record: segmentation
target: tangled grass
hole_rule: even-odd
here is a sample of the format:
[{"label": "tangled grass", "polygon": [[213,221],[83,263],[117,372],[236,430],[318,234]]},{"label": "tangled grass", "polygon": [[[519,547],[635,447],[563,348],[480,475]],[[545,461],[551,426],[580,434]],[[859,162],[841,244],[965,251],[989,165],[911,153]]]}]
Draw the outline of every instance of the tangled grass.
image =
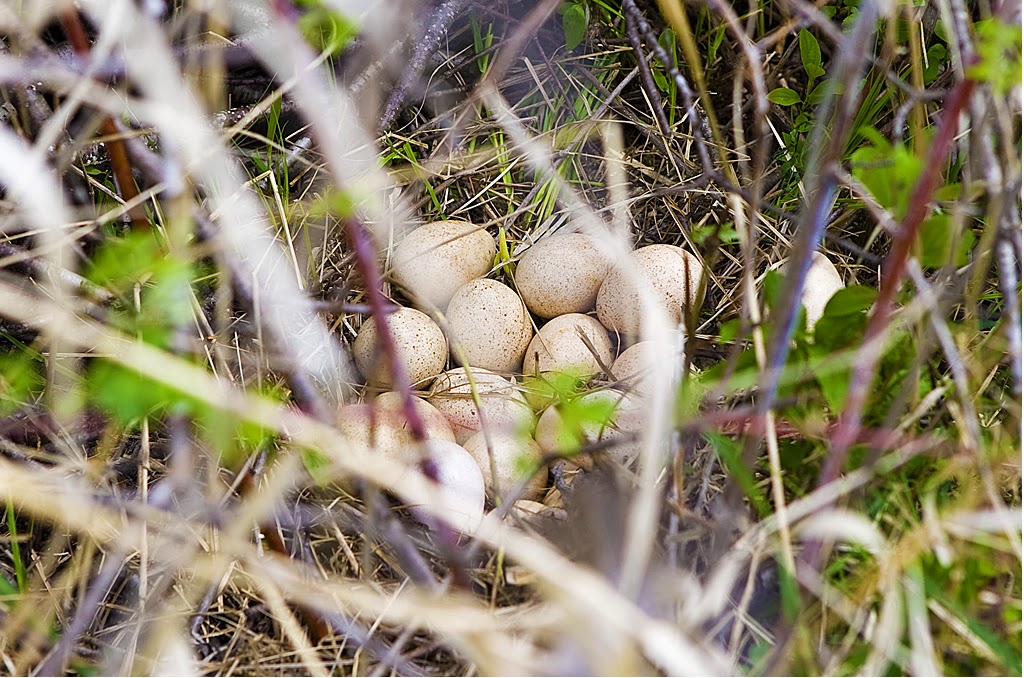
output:
[{"label": "tangled grass", "polygon": [[[1015,674],[1021,671],[1021,117],[1020,4],[931,0],[923,4],[792,0],[739,7],[714,0],[690,3],[583,0],[532,3],[280,1],[22,3],[0,2],[0,187],[0,494],[6,506],[0,554],[0,660],[9,674],[727,674]],[[415,521],[406,507],[430,503],[431,483],[338,432],[333,412],[363,392],[348,349],[367,314],[407,300],[388,278],[392,249],[418,222],[471,220],[505,242],[491,275],[505,282],[527,246],[557,230],[591,233],[621,263],[633,246],[679,244],[700,258],[707,282],[703,305],[686,314],[685,366],[668,356],[636,465],[609,465],[596,445],[597,468],[576,477],[555,511],[528,517],[503,504],[461,539],[440,517]],[[813,251],[834,261],[849,290],[807,331],[799,302]]]}]

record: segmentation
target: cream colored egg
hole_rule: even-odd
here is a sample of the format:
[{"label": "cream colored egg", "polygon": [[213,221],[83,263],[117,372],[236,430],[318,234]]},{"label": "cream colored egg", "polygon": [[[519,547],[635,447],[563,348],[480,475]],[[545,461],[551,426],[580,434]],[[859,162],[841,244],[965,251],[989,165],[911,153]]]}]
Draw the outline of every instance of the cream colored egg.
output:
[{"label": "cream colored egg", "polygon": [[[419,464],[409,463],[400,477],[401,481],[411,484],[427,497],[437,513],[459,532],[470,532],[478,526],[483,516],[485,500],[485,488],[483,476],[477,463],[467,451],[456,443],[444,440],[432,440],[425,443],[424,448],[432,461],[437,474],[437,483],[432,482],[423,473]],[[413,514],[422,521],[430,523],[432,513],[418,504],[410,507]]]},{"label": "cream colored egg", "polygon": [[[447,359],[448,345],[443,333],[430,317],[415,309],[401,308],[388,315],[387,323],[399,358],[405,370],[407,379],[414,385],[429,380],[443,370]],[[371,386],[394,386],[389,363],[379,341],[376,318],[369,318],[361,327],[353,343],[353,355],[357,368]]]},{"label": "cream colored egg", "polygon": [[486,231],[468,222],[456,221],[441,221],[426,224],[410,232],[395,248],[392,259],[391,277],[416,304],[427,309],[444,309],[458,288],[471,280],[484,276],[491,270],[496,253],[494,238]]},{"label": "cream colored egg", "polygon": [[[539,467],[528,480],[519,498],[524,499],[534,499],[541,496],[546,486],[547,476],[547,466],[541,466],[541,451],[537,443],[530,437],[505,433],[498,433],[490,436],[491,447],[489,452],[487,437],[482,431],[470,437],[463,445],[480,466],[489,496],[505,496],[521,481],[523,468]],[[493,452],[494,469],[497,475],[492,476],[491,452]]]},{"label": "cream colored egg", "polygon": [[823,316],[827,303],[836,292],[845,287],[843,280],[835,266],[826,256],[815,251],[812,255],[811,263],[801,297],[801,302],[806,311],[807,324],[809,329],[813,330],[814,326]]},{"label": "cream colored egg", "polygon": [[[414,408],[424,425],[427,439],[440,439],[455,442],[454,434],[447,420],[442,413],[424,399],[412,395],[412,400]],[[394,391],[389,391],[379,395],[373,400],[373,404],[378,410],[388,414],[391,418],[402,423],[407,431],[408,427],[405,423],[403,399],[401,393]]]},{"label": "cream colored egg", "polygon": [[620,334],[631,340],[639,336],[642,323],[640,290],[646,289],[653,293],[656,305],[666,311],[668,323],[675,325],[683,320],[683,308],[694,309],[700,306],[702,271],[701,263],[696,257],[679,247],[659,244],[646,246],[636,250],[630,255],[637,273],[635,278],[625,269],[612,269],[599,290],[596,306],[599,319],[607,328]]},{"label": "cream colored egg", "polygon": [[558,233],[541,239],[526,250],[516,267],[515,282],[518,290],[530,311],[543,318],[552,318],[569,313],[585,313],[593,309],[599,289],[610,268],[610,259],[602,254],[591,237],[578,233]]},{"label": "cream colored egg", "polygon": [[532,430],[534,421],[532,412],[514,383],[494,373],[476,368],[469,368],[482,406],[479,410],[473,396],[473,387],[470,383],[466,368],[456,368],[440,374],[432,385],[428,400],[447,418],[453,430],[457,442],[461,443],[480,430],[485,422],[491,432],[528,433]]},{"label": "cream colored egg", "polygon": [[[646,425],[646,414],[642,399],[611,389],[606,389],[582,395],[578,401],[580,411],[593,413],[595,405],[602,404],[609,413],[607,418],[598,420],[594,417],[575,424],[569,423],[556,406],[548,407],[538,421],[535,439],[545,454],[571,455],[580,447],[597,442],[640,433]],[[628,440],[605,449],[611,458],[621,463],[628,463],[638,455],[642,443],[638,440]],[[593,462],[590,455],[568,456],[567,461],[583,468],[590,468]]]},{"label": "cream colored egg", "polygon": [[458,289],[450,302],[445,316],[450,334],[453,360],[460,363],[460,349],[470,366],[508,374],[519,371],[522,365],[523,357],[533,335],[533,330],[528,310],[516,292],[498,281],[487,279],[478,279],[469,282]]},{"label": "cream colored egg", "polygon": [[677,372],[681,370],[684,359],[682,337],[677,334],[669,342],[660,348],[664,352],[659,353],[659,342],[650,340],[638,342],[624,350],[615,360],[611,367],[611,371],[616,380],[620,381],[631,392],[645,395],[650,393],[651,380],[656,371],[672,370],[677,379]]},{"label": "cream colored egg", "polygon": [[[336,415],[336,423],[340,431],[354,441],[375,449],[388,456],[409,460],[417,459],[415,439],[405,414],[400,395],[396,392],[389,392],[380,395],[370,403],[356,403],[345,405],[339,408]],[[455,441],[454,435],[446,418],[435,408],[423,399],[413,397],[413,406],[424,425],[426,438]]]},{"label": "cream colored egg", "polygon": [[579,377],[588,378],[600,373],[612,363],[613,357],[611,340],[607,330],[597,319],[583,314],[571,313],[551,319],[540,329],[527,348],[523,366],[524,374],[533,375],[545,372],[560,372],[571,373]]}]

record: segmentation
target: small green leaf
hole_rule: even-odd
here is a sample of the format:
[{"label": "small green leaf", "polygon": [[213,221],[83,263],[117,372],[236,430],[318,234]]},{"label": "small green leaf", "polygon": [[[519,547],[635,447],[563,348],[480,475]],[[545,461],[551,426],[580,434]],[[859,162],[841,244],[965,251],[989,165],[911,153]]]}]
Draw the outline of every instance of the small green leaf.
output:
[{"label": "small green leaf", "polygon": [[777,270],[771,270],[766,273],[763,284],[763,294],[766,308],[770,310],[776,307],[779,300],[784,283],[783,275]]},{"label": "small green leaf", "polygon": [[783,87],[775,89],[768,93],[767,97],[769,101],[778,105],[786,107],[800,103],[801,99],[798,93],[791,89]]},{"label": "small green leaf", "polygon": [[798,40],[802,64],[806,73],[812,80],[826,73],[822,67],[822,59],[820,46],[816,38],[806,29],[800,29]]},{"label": "small green leaf", "polygon": [[807,95],[806,102],[809,105],[816,105],[821,103],[825,98],[828,92],[830,81],[828,80],[824,80],[816,85]]},{"label": "small green leaf", "polygon": [[833,358],[830,350],[823,346],[815,345],[811,350],[810,369],[816,380],[826,401],[833,412],[838,412],[842,410],[848,392],[852,371],[848,368],[838,367],[830,362]]},{"label": "small green leaf", "polygon": [[567,49],[571,51],[581,44],[585,37],[588,24],[587,8],[585,4],[581,3],[572,3],[567,6],[563,4],[564,10],[562,20],[563,29],[565,36],[565,45]]}]

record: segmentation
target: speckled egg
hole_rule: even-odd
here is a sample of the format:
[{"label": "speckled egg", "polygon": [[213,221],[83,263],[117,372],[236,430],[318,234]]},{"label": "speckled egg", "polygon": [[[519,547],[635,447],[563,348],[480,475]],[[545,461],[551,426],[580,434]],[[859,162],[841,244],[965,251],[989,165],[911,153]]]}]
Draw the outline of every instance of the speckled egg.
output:
[{"label": "speckled egg", "polygon": [[650,391],[649,384],[652,374],[659,369],[681,369],[684,359],[682,338],[676,335],[665,348],[666,352],[661,355],[657,353],[659,342],[647,340],[639,342],[625,349],[615,360],[611,367],[611,371],[616,380],[622,382],[631,393],[646,394]]},{"label": "speckled egg", "polygon": [[450,302],[445,315],[450,333],[452,355],[455,362],[460,363],[460,349],[470,366],[508,374],[518,371],[522,365],[523,357],[533,335],[533,331],[529,313],[519,296],[509,287],[497,281],[488,279],[478,279],[469,282],[458,289]]},{"label": "speckled egg", "polygon": [[[415,385],[433,378],[443,370],[447,359],[448,345],[443,333],[430,317],[416,309],[402,308],[390,314],[387,321],[399,359],[411,384]],[[353,356],[357,367],[371,387],[395,387],[386,355],[380,348],[376,318],[371,318],[363,323],[353,343]]]},{"label": "speckled egg", "polygon": [[468,222],[456,221],[441,221],[426,224],[412,231],[396,246],[392,257],[391,278],[418,305],[428,309],[445,308],[459,287],[472,280],[486,275],[491,269],[496,253],[495,241],[488,232]]},{"label": "speckled egg", "polygon": [[596,318],[578,313],[570,313],[551,319],[540,329],[527,348],[523,366],[524,374],[530,375],[554,371],[570,373],[586,379],[602,372],[601,362],[607,368],[613,361],[612,343],[607,330]]},{"label": "speckled egg", "polygon": [[702,268],[700,262],[696,257],[679,247],[659,244],[639,248],[630,255],[639,278],[635,279],[624,269],[612,269],[599,290],[596,305],[598,317],[605,326],[631,340],[639,336],[641,329],[641,306],[639,290],[645,287],[653,293],[657,305],[665,310],[669,324],[677,324],[683,319],[683,308],[696,308],[700,303]]},{"label": "speckled egg", "polygon": [[492,476],[491,455],[488,450],[487,437],[482,431],[470,437],[463,445],[479,465],[485,481],[485,486],[489,495],[505,497],[506,493],[510,492],[522,478],[524,468],[538,467],[537,471],[529,478],[519,498],[524,499],[535,499],[541,496],[545,488],[547,479],[547,467],[541,465],[542,456],[539,445],[530,437],[505,433],[497,433],[490,436],[496,476]]},{"label": "speckled egg", "polygon": [[456,368],[443,373],[433,382],[428,400],[447,418],[453,430],[457,442],[462,443],[475,433],[481,430],[484,420],[492,432],[527,433],[533,430],[533,413],[514,383],[494,373],[477,368],[469,368],[481,403],[479,411],[473,396],[473,388],[469,381],[466,368]]},{"label": "speckled egg", "polygon": [[845,287],[843,280],[835,266],[825,255],[815,251],[812,255],[811,263],[801,297],[801,302],[805,308],[808,328],[812,330],[817,322],[822,318],[827,303],[836,292]]},{"label": "speckled egg", "polygon": [[599,289],[610,268],[610,259],[602,254],[591,237],[578,233],[556,233],[540,240],[525,251],[516,268],[515,279],[516,286],[524,301],[532,312],[541,318],[551,318],[570,313],[585,313],[593,309]]},{"label": "speckled egg", "polygon": [[[581,410],[593,412],[594,405],[603,404],[612,415],[602,421],[588,420],[574,428],[565,424],[565,419],[557,406],[550,407],[543,412],[538,422],[535,439],[544,453],[570,455],[581,446],[603,440],[609,440],[622,435],[640,433],[646,425],[646,413],[642,399],[611,389],[606,389],[585,394],[577,400]],[[607,447],[606,452],[615,460],[621,463],[628,463],[638,455],[642,445],[638,439]],[[567,461],[588,470],[594,463],[590,455],[568,456]]]},{"label": "speckled egg", "polygon": [[[416,459],[415,440],[402,406],[400,393],[389,392],[380,395],[371,402],[347,404],[339,408],[336,415],[336,423],[340,431],[357,443],[373,448],[388,456],[412,460]],[[427,439],[435,439],[455,441],[454,435],[445,417],[435,408],[423,399],[413,397],[413,405],[424,426]]]}]

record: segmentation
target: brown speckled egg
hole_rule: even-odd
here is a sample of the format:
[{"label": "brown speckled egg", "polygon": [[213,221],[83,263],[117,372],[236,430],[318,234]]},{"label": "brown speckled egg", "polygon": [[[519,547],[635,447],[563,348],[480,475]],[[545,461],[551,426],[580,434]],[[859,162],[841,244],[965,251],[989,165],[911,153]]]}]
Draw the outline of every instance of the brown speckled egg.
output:
[{"label": "brown speckled egg", "polygon": [[[524,374],[531,375],[553,371],[571,373],[584,378],[593,376],[602,372],[598,357],[605,367],[609,367],[613,358],[611,339],[605,327],[596,318],[578,313],[570,313],[551,319],[538,332],[527,348],[523,366]],[[586,336],[595,351],[590,349],[580,336]]]},{"label": "brown speckled egg", "polygon": [[482,405],[482,417],[473,398],[473,388],[466,373],[467,368],[457,368],[441,373],[433,383],[428,400],[448,419],[456,438],[460,444],[482,428],[482,421],[486,421],[492,432],[527,433],[533,429],[533,413],[514,383],[494,373],[477,368],[469,368]]},{"label": "brown speckled egg", "polygon": [[[399,358],[405,369],[407,378],[414,385],[428,380],[441,372],[447,359],[448,347],[443,332],[427,315],[415,309],[401,308],[390,314],[387,321]],[[353,343],[353,355],[357,368],[371,386],[394,386],[387,357],[379,346],[376,319],[371,318],[363,323]]]},{"label": "brown speckled egg", "polygon": [[[581,446],[604,440],[610,440],[629,434],[639,434],[647,424],[643,400],[613,389],[606,389],[586,394],[577,399],[582,411],[593,411],[593,406],[603,402],[612,415],[603,421],[590,420],[574,428],[567,425],[558,407],[552,406],[543,412],[538,422],[535,439],[544,453],[571,455]],[[611,458],[621,463],[628,463],[639,454],[641,442],[630,440],[605,449]],[[588,469],[592,467],[593,461],[589,455],[568,456],[567,461],[582,468]]]},{"label": "brown speckled egg", "polygon": [[817,322],[822,318],[827,303],[836,292],[845,287],[843,280],[835,266],[827,257],[819,252],[813,252],[811,263],[801,297],[801,302],[806,310],[807,326],[812,330]]},{"label": "brown speckled egg", "polygon": [[700,287],[703,272],[699,259],[679,247],[659,244],[642,247],[631,254],[639,279],[635,281],[625,269],[613,269],[603,283],[597,297],[596,306],[599,319],[608,328],[630,339],[638,337],[641,331],[640,292],[641,286],[645,286],[653,292],[656,302],[667,314],[669,323],[677,324],[683,319],[683,307],[694,308],[699,305]]},{"label": "brown speckled egg", "polygon": [[[415,440],[402,406],[400,393],[390,392],[379,395],[370,403],[351,403],[338,408],[335,420],[340,431],[353,440],[377,450],[384,455],[411,461],[416,459]],[[455,442],[454,435],[445,417],[435,408],[423,399],[413,397],[413,406],[424,425],[427,439],[437,439]]]},{"label": "brown speckled egg", "polygon": [[435,307],[444,309],[459,287],[472,280],[486,275],[491,269],[496,253],[495,241],[487,231],[465,221],[441,221],[426,224],[410,232],[395,248],[392,259],[391,277],[417,305],[430,309]]},{"label": "brown speckled egg", "polygon": [[541,496],[545,488],[547,479],[547,467],[541,464],[542,457],[540,448],[534,440],[527,436],[502,433],[492,434],[491,439],[496,477],[492,476],[490,455],[485,434],[481,431],[470,437],[463,445],[479,465],[485,481],[485,486],[489,495],[505,497],[522,478],[524,468],[537,467],[537,471],[529,478],[519,499],[535,499]]},{"label": "brown speckled egg", "polygon": [[632,393],[645,394],[649,392],[649,381],[653,372],[660,367],[680,370],[684,359],[681,337],[673,337],[673,342],[667,347],[668,353],[660,356],[655,353],[659,342],[653,341],[641,341],[625,349],[615,360],[611,367],[611,371],[614,377],[625,384]]},{"label": "brown speckled egg", "polygon": [[528,311],[519,296],[512,289],[497,281],[488,279],[476,279],[460,287],[451,300],[445,315],[450,333],[452,356],[456,362],[460,362],[460,349],[469,365],[501,373],[510,373],[518,371],[522,364],[523,356],[533,334],[532,326]]},{"label": "brown speckled egg", "polygon": [[526,250],[516,267],[515,282],[518,290],[530,311],[543,318],[552,318],[569,313],[584,313],[593,309],[599,289],[610,267],[610,259],[602,254],[591,237],[578,233],[558,233],[541,239]]}]

